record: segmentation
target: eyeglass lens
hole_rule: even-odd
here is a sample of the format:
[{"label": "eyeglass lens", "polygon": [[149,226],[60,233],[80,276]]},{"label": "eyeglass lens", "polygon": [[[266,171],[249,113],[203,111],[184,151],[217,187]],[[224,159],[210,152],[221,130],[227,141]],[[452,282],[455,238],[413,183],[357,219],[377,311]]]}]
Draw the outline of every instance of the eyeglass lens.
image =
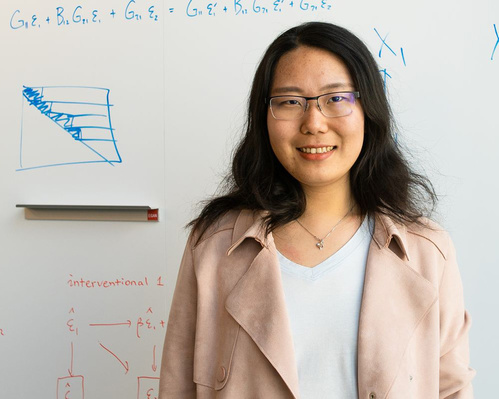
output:
[{"label": "eyeglass lens", "polygon": [[[350,92],[337,92],[323,95],[318,97],[318,102],[320,109],[324,116],[329,117],[337,117],[346,116],[352,113],[355,102],[355,94]],[[288,120],[300,119],[304,114],[307,108],[307,101],[305,98],[296,96],[279,96],[271,98],[270,103],[271,112],[275,119]]]}]

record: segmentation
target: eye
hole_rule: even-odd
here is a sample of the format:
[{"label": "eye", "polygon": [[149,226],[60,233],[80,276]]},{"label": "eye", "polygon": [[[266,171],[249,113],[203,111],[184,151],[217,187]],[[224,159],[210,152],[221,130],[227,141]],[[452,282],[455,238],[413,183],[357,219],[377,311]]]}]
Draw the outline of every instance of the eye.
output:
[{"label": "eye", "polygon": [[276,99],[278,100],[277,105],[280,107],[297,107],[301,106],[301,102],[298,99],[294,98],[279,98],[281,99]]},{"label": "eye", "polygon": [[345,100],[345,97],[340,95],[331,95],[331,96],[327,98],[327,104],[343,102],[341,101]]}]

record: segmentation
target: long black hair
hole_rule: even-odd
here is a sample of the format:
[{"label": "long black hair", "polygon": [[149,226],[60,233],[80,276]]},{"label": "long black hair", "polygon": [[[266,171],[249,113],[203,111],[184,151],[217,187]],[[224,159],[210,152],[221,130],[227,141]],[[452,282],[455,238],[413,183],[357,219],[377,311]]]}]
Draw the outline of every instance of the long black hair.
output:
[{"label": "long black hair", "polygon": [[256,70],[249,99],[245,133],[234,154],[231,171],[225,178],[222,194],[207,201],[199,216],[188,224],[201,234],[229,210],[238,209],[263,210],[268,211],[265,220],[268,234],[277,227],[299,218],[305,210],[306,199],[300,183],[287,172],[273,153],[268,136],[267,121],[268,106],[265,100],[269,95],[277,63],[283,55],[300,46],[306,46],[325,50],[339,57],[345,64],[353,80],[354,86],[361,94],[362,107],[365,115],[364,140],[360,154],[350,171],[351,189],[362,216],[376,212],[388,215],[398,222],[423,224],[420,218],[431,214],[435,207],[437,198],[431,182],[424,176],[413,171],[394,139],[394,122],[378,66],[371,53],[362,41],[346,29],[329,23],[309,22],[292,28],[283,33],[271,43]]}]

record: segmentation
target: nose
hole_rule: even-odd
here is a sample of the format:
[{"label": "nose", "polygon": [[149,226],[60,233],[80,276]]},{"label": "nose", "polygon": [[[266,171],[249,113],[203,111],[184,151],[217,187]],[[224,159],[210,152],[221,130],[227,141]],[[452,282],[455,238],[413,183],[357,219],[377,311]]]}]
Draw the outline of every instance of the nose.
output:
[{"label": "nose", "polygon": [[326,133],[328,130],[327,117],[323,115],[319,107],[317,100],[309,100],[302,119],[302,124],[300,129],[302,134],[309,134]]}]

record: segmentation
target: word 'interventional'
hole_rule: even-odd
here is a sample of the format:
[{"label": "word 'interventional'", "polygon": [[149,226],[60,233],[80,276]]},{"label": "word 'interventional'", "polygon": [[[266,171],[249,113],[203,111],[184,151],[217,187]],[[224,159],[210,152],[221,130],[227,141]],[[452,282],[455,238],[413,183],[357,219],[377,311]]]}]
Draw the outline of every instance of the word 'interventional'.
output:
[{"label": "word 'interventional'", "polygon": [[72,288],[83,288],[90,289],[124,287],[144,287],[157,286],[164,287],[162,276],[160,276],[155,279],[150,279],[146,276],[140,279],[125,279],[124,277],[118,278],[111,280],[94,280],[86,279],[82,277],[78,279],[74,278],[72,274],[70,274],[70,277],[67,281],[67,285]]}]

